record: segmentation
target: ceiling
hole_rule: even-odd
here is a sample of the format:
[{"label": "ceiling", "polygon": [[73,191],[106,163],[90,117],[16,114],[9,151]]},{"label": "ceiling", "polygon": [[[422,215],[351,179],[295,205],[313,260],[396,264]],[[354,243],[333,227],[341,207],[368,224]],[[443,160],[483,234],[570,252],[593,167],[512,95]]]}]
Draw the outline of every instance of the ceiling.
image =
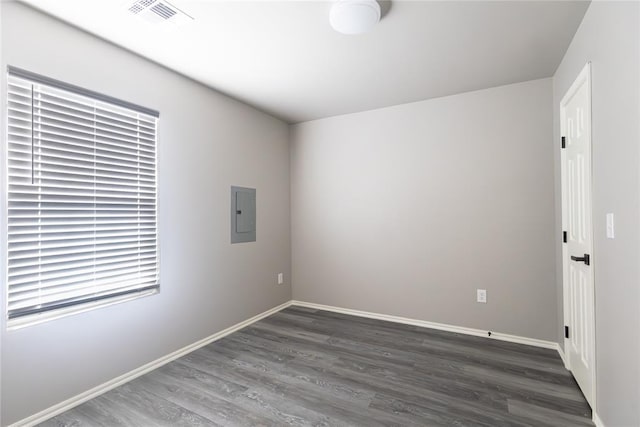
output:
[{"label": "ceiling", "polygon": [[167,22],[152,24],[126,12],[131,2],[120,0],[21,0],[26,3],[185,75],[221,92],[250,104],[290,123],[361,111],[552,76],[560,62],[589,4],[584,1],[406,1],[380,2],[384,14],[380,22],[370,33],[348,36],[333,31],[329,25],[330,1],[222,1],[168,0],[191,16],[195,19],[178,26]]}]

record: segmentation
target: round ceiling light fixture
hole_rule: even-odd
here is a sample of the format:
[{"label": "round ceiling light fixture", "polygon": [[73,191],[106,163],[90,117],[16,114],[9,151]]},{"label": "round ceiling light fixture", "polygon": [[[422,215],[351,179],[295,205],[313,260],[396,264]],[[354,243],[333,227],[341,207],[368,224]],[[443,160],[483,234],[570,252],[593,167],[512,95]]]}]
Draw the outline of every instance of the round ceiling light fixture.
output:
[{"label": "round ceiling light fixture", "polygon": [[330,13],[330,23],[333,29],[343,34],[360,34],[369,31],[380,19],[381,12],[380,7],[376,0],[337,0],[332,6]]}]

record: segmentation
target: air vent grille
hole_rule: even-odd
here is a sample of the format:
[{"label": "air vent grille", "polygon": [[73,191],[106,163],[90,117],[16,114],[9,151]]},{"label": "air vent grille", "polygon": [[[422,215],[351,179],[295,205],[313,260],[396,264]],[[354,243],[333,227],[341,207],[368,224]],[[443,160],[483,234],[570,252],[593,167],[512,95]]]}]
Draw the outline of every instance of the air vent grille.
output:
[{"label": "air vent grille", "polygon": [[137,14],[145,9],[149,6],[157,1],[158,0],[139,0],[134,3],[129,9],[132,13]]},{"label": "air vent grille", "polygon": [[175,10],[169,7],[162,3],[158,3],[150,8],[151,10],[152,11],[161,17],[165,19],[169,19],[177,13]]},{"label": "air vent grille", "polygon": [[177,24],[193,20],[193,18],[182,11],[165,0],[137,0],[132,3],[127,3],[127,8],[129,12],[151,23],[170,22]]}]

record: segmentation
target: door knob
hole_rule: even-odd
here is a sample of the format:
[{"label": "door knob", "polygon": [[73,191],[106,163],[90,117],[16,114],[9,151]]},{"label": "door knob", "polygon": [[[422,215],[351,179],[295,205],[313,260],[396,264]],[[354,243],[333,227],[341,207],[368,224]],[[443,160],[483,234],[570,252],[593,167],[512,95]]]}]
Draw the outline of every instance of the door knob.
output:
[{"label": "door knob", "polygon": [[579,262],[584,262],[585,265],[590,265],[590,255],[588,254],[584,254],[584,256],[582,257],[571,256],[571,260]]}]

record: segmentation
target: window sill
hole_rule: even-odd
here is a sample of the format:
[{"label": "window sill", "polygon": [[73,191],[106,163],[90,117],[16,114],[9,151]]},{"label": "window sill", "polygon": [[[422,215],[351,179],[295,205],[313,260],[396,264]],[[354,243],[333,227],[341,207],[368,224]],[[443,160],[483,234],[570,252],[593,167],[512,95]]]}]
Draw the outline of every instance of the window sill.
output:
[{"label": "window sill", "polygon": [[7,331],[16,330],[58,319],[113,305],[153,295],[158,293],[160,289],[153,289],[149,291],[112,298],[60,309],[48,312],[29,315],[13,319],[7,320]]}]

